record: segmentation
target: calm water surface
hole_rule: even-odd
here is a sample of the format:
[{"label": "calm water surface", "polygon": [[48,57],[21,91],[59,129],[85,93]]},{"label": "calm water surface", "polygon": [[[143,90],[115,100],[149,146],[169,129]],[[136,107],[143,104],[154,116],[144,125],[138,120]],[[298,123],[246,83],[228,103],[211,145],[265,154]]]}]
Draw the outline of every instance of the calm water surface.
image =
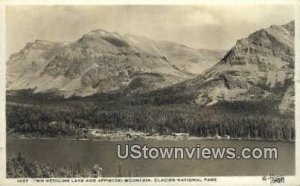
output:
[{"label": "calm water surface", "polygon": [[[137,141],[80,141],[64,139],[7,139],[7,154],[22,152],[20,153],[30,161],[55,166],[80,166],[80,168],[92,168],[94,164],[99,164],[104,169],[104,176],[117,176],[120,166],[123,176],[127,176],[130,174],[134,176],[237,176],[246,175],[250,176],[269,175],[270,173],[282,175],[293,175],[295,172],[295,144],[290,142],[275,142],[243,140],[206,140],[202,139],[177,141],[178,140],[161,141],[155,140]],[[147,146],[168,147],[180,146],[181,147],[194,147],[199,144],[203,147],[235,147],[238,153],[242,147],[278,147],[278,159],[274,160],[241,160],[243,159],[235,160],[224,159],[212,160],[201,160],[197,159],[187,160],[159,160],[135,160],[131,159],[121,160],[117,158],[117,144],[147,144]]]}]

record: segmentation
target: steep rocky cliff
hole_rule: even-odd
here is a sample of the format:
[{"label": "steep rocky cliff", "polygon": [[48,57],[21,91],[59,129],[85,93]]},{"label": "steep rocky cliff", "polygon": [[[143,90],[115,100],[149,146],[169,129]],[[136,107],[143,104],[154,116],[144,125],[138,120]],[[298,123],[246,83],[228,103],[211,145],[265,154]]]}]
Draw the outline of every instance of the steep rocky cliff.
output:
[{"label": "steep rocky cliff", "polygon": [[283,99],[280,108],[282,112],[290,107],[294,102],[293,84],[294,78],[294,21],[287,24],[280,26],[273,25],[268,28],[259,30],[251,34],[246,38],[237,41],[236,45],[228,52],[221,61],[197,77],[153,93],[149,96],[156,96],[166,100],[161,101],[168,103],[185,101],[196,103],[200,105],[213,105],[219,102],[230,101],[251,101],[273,99],[271,100]]}]

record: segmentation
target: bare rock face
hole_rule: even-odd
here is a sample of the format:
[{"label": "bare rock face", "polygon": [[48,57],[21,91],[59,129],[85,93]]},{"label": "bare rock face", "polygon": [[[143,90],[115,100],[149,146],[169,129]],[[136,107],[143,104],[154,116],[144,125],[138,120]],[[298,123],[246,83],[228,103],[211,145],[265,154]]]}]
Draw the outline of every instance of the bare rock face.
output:
[{"label": "bare rock face", "polygon": [[284,114],[287,113],[294,113],[295,111],[295,88],[293,83],[292,85],[290,85],[284,94],[283,98],[279,106],[279,109],[280,113]]},{"label": "bare rock face", "polygon": [[[281,89],[285,90],[286,89],[285,85],[287,81],[291,81],[294,76],[294,43],[293,22],[279,27],[274,25],[266,29],[260,30],[252,34],[247,38],[239,40],[236,44],[225,56],[220,62],[204,74],[204,82],[209,89],[200,90],[200,97],[204,94],[208,94],[212,101],[213,102],[217,102],[220,100],[252,100],[265,98],[277,91]],[[220,84],[209,86],[209,84],[214,84],[216,81]]]},{"label": "bare rock face", "polygon": [[168,102],[168,97],[172,96],[172,100],[181,100],[196,103],[200,105],[212,105],[219,102],[246,101],[265,100],[269,98],[276,100],[283,99],[280,109],[283,113],[289,106],[294,104],[293,84],[294,78],[294,21],[285,25],[279,26],[274,25],[268,28],[260,30],[251,34],[247,38],[239,40],[233,48],[221,59],[219,63],[208,69],[197,77],[164,89],[165,90],[155,92],[154,95],[159,95],[165,99],[164,102]]},{"label": "bare rock face", "polygon": [[[53,91],[61,94],[67,97],[74,95],[81,96],[86,96],[101,92],[107,93],[116,91],[139,92],[144,92],[161,88],[195,77],[195,74],[188,70],[189,66],[210,63],[205,66],[210,66],[216,63],[222,56],[219,51],[210,51],[211,60],[205,61],[201,57],[206,51],[201,51],[193,49],[174,43],[153,41],[146,38],[128,35],[122,36],[117,33],[111,33],[104,30],[95,30],[84,35],[75,42],[65,43],[55,43],[37,40],[33,43],[29,43],[18,53],[12,55],[7,63],[8,77],[7,85],[9,90],[24,89],[33,89],[37,92],[44,92]],[[206,70],[204,65],[202,70]],[[202,71],[199,68],[197,72]]]}]

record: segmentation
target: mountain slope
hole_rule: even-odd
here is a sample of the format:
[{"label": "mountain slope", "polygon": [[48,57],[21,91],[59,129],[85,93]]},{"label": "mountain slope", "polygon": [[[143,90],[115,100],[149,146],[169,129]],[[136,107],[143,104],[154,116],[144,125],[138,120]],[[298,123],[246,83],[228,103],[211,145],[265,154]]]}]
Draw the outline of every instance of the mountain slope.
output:
[{"label": "mountain slope", "polygon": [[[101,93],[79,99],[75,97],[65,99],[50,93],[44,93],[32,95],[32,90],[13,91],[7,95],[7,134],[23,134],[36,137],[72,136],[78,138],[86,138],[85,130],[90,128],[116,131],[132,129],[133,130],[168,135],[179,132],[188,133],[192,136],[226,138],[280,140],[294,141],[295,137],[294,100],[294,22],[280,26],[275,26],[257,31],[246,38],[239,40],[233,48],[215,65],[196,77],[178,83],[170,86],[175,77],[179,79],[182,73],[189,79],[189,73],[160,50],[154,42],[130,41],[114,33],[107,33],[100,30],[85,35],[75,43],[57,44],[50,44],[46,50],[40,48],[44,61],[43,67],[36,72],[37,78],[57,77],[56,81],[51,81],[54,85],[47,85],[46,80],[41,78],[39,88],[44,86],[57,87],[59,83],[68,85],[62,87],[70,86],[69,90],[74,90],[78,96],[76,86],[86,91],[88,86],[109,90],[108,94]],[[10,61],[13,65],[13,59],[18,63],[22,62],[15,55]],[[23,74],[19,80],[23,78],[32,86],[32,82]],[[30,58],[24,58],[24,62],[31,64]],[[123,87],[119,86],[119,82],[124,82]],[[53,126],[53,120],[58,124]],[[162,74],[161,67],[165,67]],[[155,89],[160,86],[165,88]],[[176,48],[184,47],[176,45]],[[34,68],[27,68],[33,71]],[[118,91],[113,92],[113,88]],[[165,79],[169,78],[170,82]]]},{"label": "mountain slope", "polygon": [[222,50],[214,50],[202,49],[196,50],[180,44],[172,42],[166,41],[155,41],[144,37],[131,35],[125,35],[125,40],[133,46],[134,46],[138,49],[142,49],[147,52],[156,55],[163,56],[175,66],[180,69],[188,73],[193,74],[198,74],[202,72],[215,64],[225,55],[226,51]]},{"label": "mountain slope", "polygon": [[[236,44],[225,56],[221,61],[194,79],[188,80],[162,90],[155,91],[144,96],[149,97],[156,97],[151,100],[156,100],[160,103],[169,103],[184,102],[195,103],[201,105],[212,105],[221,102],[267,100],[267,99],[278,100],[284,99],[282,104],[291,106],[294,99],[293,94],[294,89],[292,87],[294,79],[294,22],[289,23],[281,26],[272,25],[271,27],[255,32],[244,39],[239,40]],[[289,106],[281,106],[282,113]]]},{"label": "mountain slope", "polygon": [[[7,85],[9,90],[24,89],[33,89],[37,92],[47,92],[51,91],[58,92],[66,97],[74,95],[81,96],[86,96],[101,92],[109,93],[114,91],[143,92],[165,87],[196,76],[182,65],[178,65],[176,54],[181,55],[180,62],[185,65],[194,64],[203,64],[214,65],[221,57],[220,52],[211,51],[212,60],[204,61],[200,57],[202,52],[185,47],[178,47],[179,45],[174,43],[166,42],[171,48],[165,49],[165,44],[140,37],[127,35],[123,37],[117,33],[111,33],[104,30],[95,30],[84,35],[75,42],[63,43],[55,43],[38,40],[32,43],[27,44],[19,53],[12,55],[7,63],[8,77],[8,81]],[[191,56],[202,60],[191,61]]]}]

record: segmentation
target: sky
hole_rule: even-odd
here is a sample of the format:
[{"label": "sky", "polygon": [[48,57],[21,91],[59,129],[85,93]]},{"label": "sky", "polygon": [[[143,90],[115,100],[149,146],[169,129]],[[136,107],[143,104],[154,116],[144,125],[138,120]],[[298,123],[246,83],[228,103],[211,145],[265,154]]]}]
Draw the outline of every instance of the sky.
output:
[{"label": "sky", "polygon": [[251,33],[262,28],[266,28],[274,24],[281,25],[289,22],[294,19],[294,8],[289,5],[230,5],[225,5],[169,6],[166,5],[154,6],[139,5],[133,6],[120,5],[118,6],[111,6],[105,5],[99,6],[8,6],[6,9],[6,45],[7,57],[12,54],[17,52],[24,47],[26,43],[35,41],[37,39],[53,41],[57,42],[62,41],[75,41],[84,34],[96,29],[103,29],[112,32],[117,32],[122,35],[127,33],[146,37],[156,40],[165,40],[180,43],[194,48],[219,49],[230,49],[235,43],[239,39],[246,37]]}]

